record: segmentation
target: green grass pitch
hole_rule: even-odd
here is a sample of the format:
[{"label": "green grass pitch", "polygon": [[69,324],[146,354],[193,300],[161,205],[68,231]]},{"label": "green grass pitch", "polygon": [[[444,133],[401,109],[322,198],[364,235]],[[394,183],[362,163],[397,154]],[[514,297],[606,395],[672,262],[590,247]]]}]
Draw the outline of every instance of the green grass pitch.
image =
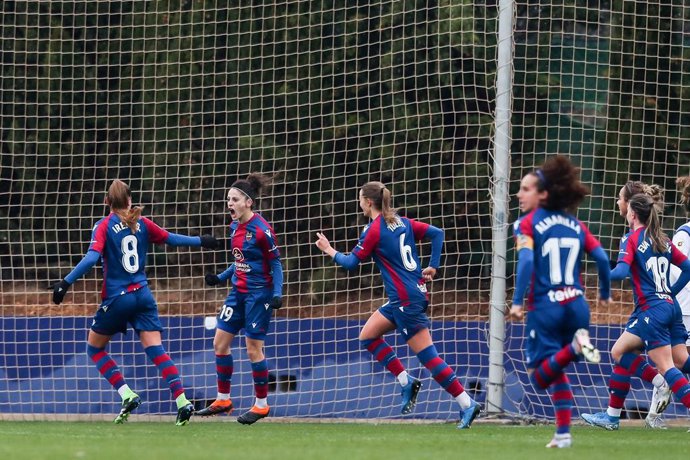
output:
[{"label": "green grass pitch", "polygon": [[176,427],[171,423],[151,422],[133,422],[123,425],[100,422],[0,422],[0,459],[52,460],[75,459],[122,460],[127,459],[162,460],[269,459],[273,460],[308,459],[386,460],[405,459],[465,459],[469,460],[518,459],[540,460],[545,459],[666,459],[687,458],[690,446],[690,435],[685,428],[672,428],[666,431],[652,431],[636,427],[622,427],[621,431],[611,432],[577,425],[573,430],[574,447],[567,449],[545,449],[545,444],[551,439],[554,426],[510,426],[477,424],[470,430],[457,430],[453,424],[428,424],[284,423],[258,423],[248,428],[228,420],[221,423],[192,423],[184,427]]}]

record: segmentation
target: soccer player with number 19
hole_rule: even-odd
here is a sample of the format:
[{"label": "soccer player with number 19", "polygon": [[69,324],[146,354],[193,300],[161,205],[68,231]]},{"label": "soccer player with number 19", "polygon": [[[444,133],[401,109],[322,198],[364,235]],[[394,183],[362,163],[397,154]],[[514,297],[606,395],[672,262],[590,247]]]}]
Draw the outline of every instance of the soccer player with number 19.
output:
[{"label": "soccer player with number 19", "polygon": [[[378,311],[374,312],[364,326],[359,337],[363,347],[373,354],[375,358],[395,376],[402,387],[402,414],[409,414],[415,405],[421,382],[409,375],[391,347],[383,339],[384,334],[396,329],[432,376],[460,405],[460,429],[468,429],[480,411],[480,406],[466,392],[453,371],[439,355],[429,332],[430,322],[426,314],[428,303],[427,282],[433,279],[439,266],[443,239],[443,231],[433,226],[400,216],[390,207],[391,193],[381,182],[369,182],[362,187],[359,194],[359,203],[364,215],[372,220],[365,228],[355,249],[348,256],[334,250],[326,237],[317,232],[317,247],[332,258],[336,264],[350,270],[354,269],[362,262],[372,258],[381,272],[388,300]],[[431,256],[429,266],[422,271],[415,243],[423,239],[431,239]]]},{"label": "soccer player with number 19", "polygon": [[513,320],[523,319],[523,299],[529,286],[526,330],[528,335],[526,351],[527,364],[533,384],[542,390],[552,387],[557,429],[553,439],[545,446],[551,448],[569,448],[572,442],[570,431],[573,396],[569,380],[564,370],[567,365],[584,357],[588,362],[600,362],[600,354],[590,341],[588,332],[590,313],[580,280],[582,252],[587,252],[596,260],[599,274],[601,300],[608,302],[610,288],[609,261],[600,244],[583,223],[570,213],[575,210],[588,191],[579,179],[579,171],[566,157],[558,155],[548,158],[542,167],[523,179],[519,196],[523,207],[527,191],[536,192],[539,206],[520,219],[515,231],[518,256],[517,278],[510,315]]},{"label": "soccer player with number 19", "polygon": [[234,365],[230,347],[233,339],[241,329],[245,330],[247,352],[251,364],[255,393],[255,402],[251,409],[238,417],[237,421],[242,424],[250,425],[269,415],[270,410],[267,400],[269,372],[263,349],[273,310],[281,308],[283,275],[279,251],[273,229],[261,215],[252,210],[263,188],[272,180],[260,174],[251,174],[245,179],[234,182],[228,192],[227,205],[233,221],[230,227],[231,251],[234,261],[222,274],[207,274],[205,278],[207,284],[213,286],[231,279],[232,288],[219,313],[213,345],[215,354],[218,393],[215,402],[196,413],[202,417],[231,412],[234,408],[230,398],[230,388]]},{"label": "soccer player with number 19", "polygon": [[146,257],[150,243],[163,243],[174,246],[198,246],[213,249],[218,248],[218,241],[212,236],[192,237],[168,232],[141,215],[142,207],[132,207],[130,188],[122,181],[116,179],[109,188],[106,201],[111,210],[110,214],[97,222],[93,230],[91,244],[87,253],[79,264],[61,281],[53,286],[53,302],[61,304],[69,287],[92,268],[98,261],[102,260],[103,274],[102,302],[96,314],[88,336],[87,353],[100,372],[118,392],[122,398],[121,410],[114,423],[124,423],[128,418],[130,413],[140,405],[142,400],[127,384],[116,364],[104,348],[117,332],[126,333],[129,322],[137,333],[147,355],[156,366],[167,383],[178,407],[176,425],[186,425],[195,409],[186,397],[177,368],[162,346],[161,335],[162,327],[158,315],[157,305],[149,289],[145,269]]}]

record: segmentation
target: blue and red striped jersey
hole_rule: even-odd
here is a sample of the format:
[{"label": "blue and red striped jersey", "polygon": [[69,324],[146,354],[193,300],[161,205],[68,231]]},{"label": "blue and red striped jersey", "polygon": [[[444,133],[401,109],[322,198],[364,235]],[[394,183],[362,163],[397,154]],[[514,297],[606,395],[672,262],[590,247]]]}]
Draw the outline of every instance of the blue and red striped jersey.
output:
[{"label": "blue and red striped jersey", "polygon": [[103,271],[103,283],[101,295],[103,299],[128,292],[148,284],[145,269],[149,243],[165,243],[170,233],[163,229],[146,217],[141,217],[137,224],[137,230],[134,234],[127,225],[123,223],[117,214],[112,213],[97,222],[93,230],[89,250],[98,252],[101,256]]},{"label": "blue and red striped jersey", "polygon": [[[380,215],[364,228],[357,245],[352,252],[360,261],[366,261],[371,256],[379,269],[383,279],[385,290],[391,304],[405,306],[410,304],[428,301],[428,294],[425,280],[423,279],[421,266],[415,242],[423,239],[430,232],[443,233],[440,229],[427,224],[403,217],[396,216],[396,223],[388,224],[383,217]],[[440,251],[435,260],[431,260],[430,266],[438,268],[440,257]]]},{"label": "blue and red striped jersey", "polygon": [[269,223],[258,213],[254,213],[254,216],[244,224],[234,220],[230,226],[231,250],[235,267],[232,279],[232,284],[239,292],[246,293],[252,290],[273,286],[273,275],[270,263],[273,259],[280,259],[280,252],[277,245],[275,233]]},{"label": "blue and red striped jersey", "polygon": [[671,264],[679,266],[688,258],[670,242],[667,250],[662,253],[654,251],[651,240],[646,234],[646,227],[641,227],[627,234],[621,244],[621,250],[618,258],[618,262],[623,262],[630,266],[630,277],[633,289],[633,294],[636,308],[647,309],[650,301],[661,299],[673,304],[673,299],[671,295],[670,274]]},{"label": "blue and red striped jersey", "polygon": [[572,215],[561,211],[554,211],[538,208],[523,217],[513,226],[517,250],[528,249],[533,251],[533,271],[528,294],[528,307],[533,308],[542,301],[565,303],[582,296],[584,292],[581,280],[581,263],[584,252],[591,253],[601,245],[584,224]]}]

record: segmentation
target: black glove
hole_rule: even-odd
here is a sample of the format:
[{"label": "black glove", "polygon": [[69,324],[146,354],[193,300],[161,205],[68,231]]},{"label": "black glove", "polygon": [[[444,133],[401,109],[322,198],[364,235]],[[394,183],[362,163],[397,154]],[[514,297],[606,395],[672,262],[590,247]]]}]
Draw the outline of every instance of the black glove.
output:
[{"label": "black glove", "polygon": [[282,306],[282,298],[278,296],[274,296],[271,300],[269,304],[269,306],[273,309],[280,309]]},{"label": "black glove", "polygon": [[206,274],[205,276],[205,280],[206,284],[210,286],[214,286],[220,284],[221,280],[219,279],[218,275],[214,274]]},{"label": "black glove", "polygon": [[60,280],[62,281],[56,283],[52,286],[53,292],[53,301],[57,306],[62,302],[70,286],[71,285],[64,280]]},{"label": "black glove", "polygon": [[214,236],[210,235],[202,235],[201,237],[200,235],[201,246],[204,248],[211,249],[215,249],[219,248],[220,245],[218,241]]}]

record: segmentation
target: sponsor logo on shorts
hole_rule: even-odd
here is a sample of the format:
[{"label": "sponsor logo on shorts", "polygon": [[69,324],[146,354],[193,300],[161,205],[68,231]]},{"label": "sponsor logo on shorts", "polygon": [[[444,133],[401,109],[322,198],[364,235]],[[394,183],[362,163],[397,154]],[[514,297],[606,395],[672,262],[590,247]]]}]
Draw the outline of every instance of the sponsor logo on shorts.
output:
[{"label": "sponsor logo on shorts", "polygon": [[572,287],[567,287],[556,290],[550,290],[548,293],[549,301],[554,302],[565,303],[577,297],[580,297],[584,295],[584,292],[580,289]]}]

